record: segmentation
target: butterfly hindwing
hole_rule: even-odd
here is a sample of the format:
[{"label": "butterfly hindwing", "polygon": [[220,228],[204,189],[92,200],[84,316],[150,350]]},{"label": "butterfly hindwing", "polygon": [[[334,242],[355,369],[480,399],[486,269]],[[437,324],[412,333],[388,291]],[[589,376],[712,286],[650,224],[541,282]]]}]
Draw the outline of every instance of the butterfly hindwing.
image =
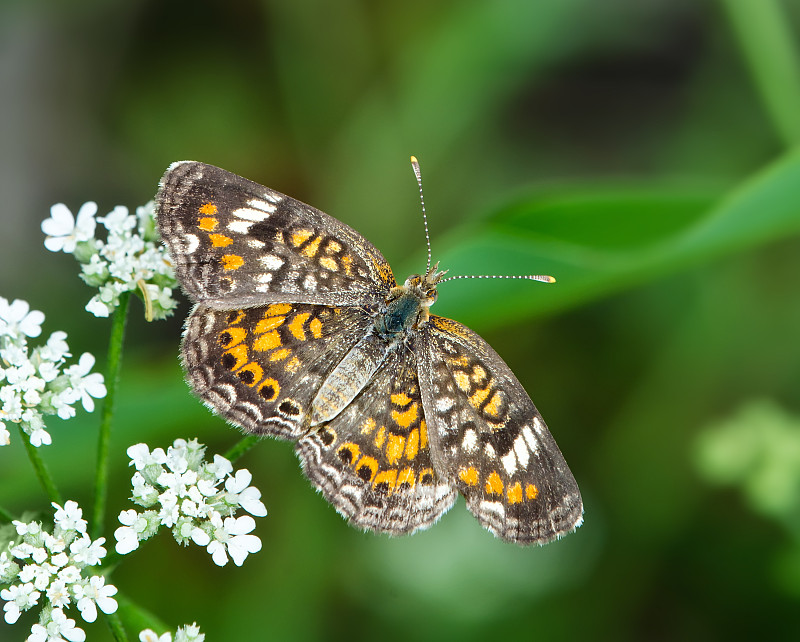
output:
[{"label": "butterfly hindwing", "polygon": [[316,305],[280,303],[262,307],[220,312],[202,305],[197,306],[187,321],[182,350],[187,377],[194,390],[210,407],[230,421],[253,433],[295,439],[308,431],[311,402],[323,381],[350,349],[367,331],[372,319],[359,308],[334,308]]},{"label": "butterfly hindwing", "polygon": [[401,342],[391,350],[371,381],[340,414],[299,440],[296,448],[306,475],[336,509],[356,526],[396,535],[428,527],[453,505],[456,495],[455,487],[438,476],[431,459],[429,436],[420,393],[414,354]]},{"label": "butterfly hindwing", "polygon": [[330,305],[369,305],[383,301],[388,290],[396,284],[389,265],[377,249],[353,229],[334,218],[297,200],[216,167],[193,161],[184,161],[172,164],[162,179],[156,200],[160,233],[170,251],[179,280],[192,299],[218,309],[231,309],[277,302],[312,303]]},{"label": "butterfly hindwing", "polygon": [[485,527],[503,539],[523,544],[548,542],[574,530],[582,521],[582,502],[578,487],[558,447],[530,398],[506,364],[482,338],[461,324],[432,315],[420,334],[424,357],[420,365],[422,396],[428,422],[434,464],[444,478],[452,481],[466,498],[468,508]]}]

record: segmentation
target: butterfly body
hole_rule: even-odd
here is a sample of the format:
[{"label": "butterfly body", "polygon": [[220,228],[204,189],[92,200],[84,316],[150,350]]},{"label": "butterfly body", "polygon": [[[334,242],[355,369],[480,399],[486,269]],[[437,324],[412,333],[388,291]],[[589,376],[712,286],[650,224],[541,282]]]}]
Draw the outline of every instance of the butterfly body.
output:
[{"label": "butterfly body", "polygon": [[352,228],[308,205],[213,166],[188,161],[171,165],[164,177],[157,197],[158,223],[185,291],[197,303],[187,322],[181,349],[189,384],[209,407],[248,432],[293,440],[305,474],[342,515],[357,526],[395,535],[428,527],[453,505],[459,491],[481,523],[501,538],[523,544],[544,543],[575,529],[583,519],[579,489],[538,411],[507,365],[478,335],[459,323],[430,313],[442,275],[435,266],[423,275],[412,275],[399,287],[382,254]]}]

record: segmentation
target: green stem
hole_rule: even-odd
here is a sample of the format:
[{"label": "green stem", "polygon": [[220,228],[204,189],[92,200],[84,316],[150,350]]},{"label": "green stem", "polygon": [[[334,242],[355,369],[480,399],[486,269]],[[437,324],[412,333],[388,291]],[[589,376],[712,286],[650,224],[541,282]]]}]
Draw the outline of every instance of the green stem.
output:
[{"label": "green stem", "polygon": [[128,642],[128,638],[123,626],[120,617],[115,613],[106,615],[106,620],[116,642]]},{"label": "green stem", "polygon": [[227,459],[232,463],[233,463],[243,455],[257,443],[261,439],[257,436],[251,435],[243,438],[223,455]]},{"label": "green stem", "polygon": [[107,371],[105,382],[107,392],[102,411],[98,440],[95,485],[95,502],[93,516],[93,534],[94,538],[100,537],[104,531],[104,522],[107,496],[108,474],[108,457],[111,427],[114,405],[121,367],[122,352],[127,314],[130,298],[130,293],[123,293],[119,299],[119,304],[113,316],[108,354]]},{"label": "green stem", "polygon": [[31,444],[29,436],[23,429],[21,425],[17,424],[24,445],[37,477],[45,492],[51,501],[63,505],[61,496],[43,460],[40,455],[38,448]]},{"label": "green stem", "polygon": [[800,66],[797,49],[789,27],[791,23],[778,0],[722,0],[722,4],[728,15],[743,55],[749,67],[760,95],[775,128],[788,147],[800,144]]}]

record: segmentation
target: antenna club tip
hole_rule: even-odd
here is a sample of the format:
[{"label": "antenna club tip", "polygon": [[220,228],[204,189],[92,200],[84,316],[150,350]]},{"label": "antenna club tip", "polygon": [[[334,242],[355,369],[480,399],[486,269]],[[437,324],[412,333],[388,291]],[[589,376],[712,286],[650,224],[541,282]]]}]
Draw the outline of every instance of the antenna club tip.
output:
[{"label": "antenna club tip", "polygon": [[554,283],[556,282],[556,278],[552,276],[547,276],[545,282],[550,283]]},{"label": "antenna club tip", "polygon": [[414,164],[418,164],[418,158],[417,160],[416,156],[412,155],[410,158],[411,163]]}]

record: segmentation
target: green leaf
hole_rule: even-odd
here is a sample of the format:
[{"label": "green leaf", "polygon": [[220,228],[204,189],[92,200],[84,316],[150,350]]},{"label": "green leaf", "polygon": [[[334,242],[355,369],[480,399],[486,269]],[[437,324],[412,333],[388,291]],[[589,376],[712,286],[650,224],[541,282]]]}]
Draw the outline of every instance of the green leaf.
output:
[{"label": "green leaf", "polygon": [[508,206],[482,222],[455,230],[443,239],[434,239],[434,258],[451,274],[549,274],[556,277],[558,283],[550,285],[507,280],[458,282],[442,284],[436,312],[484,329],[582,304],[592,299],[666,275],[726,254],[741,251],[800,232],[800,153],[789,154],[719,198],[696,188],[640,185],[614,188],[579,187],[547,194],[533,194]]}]

